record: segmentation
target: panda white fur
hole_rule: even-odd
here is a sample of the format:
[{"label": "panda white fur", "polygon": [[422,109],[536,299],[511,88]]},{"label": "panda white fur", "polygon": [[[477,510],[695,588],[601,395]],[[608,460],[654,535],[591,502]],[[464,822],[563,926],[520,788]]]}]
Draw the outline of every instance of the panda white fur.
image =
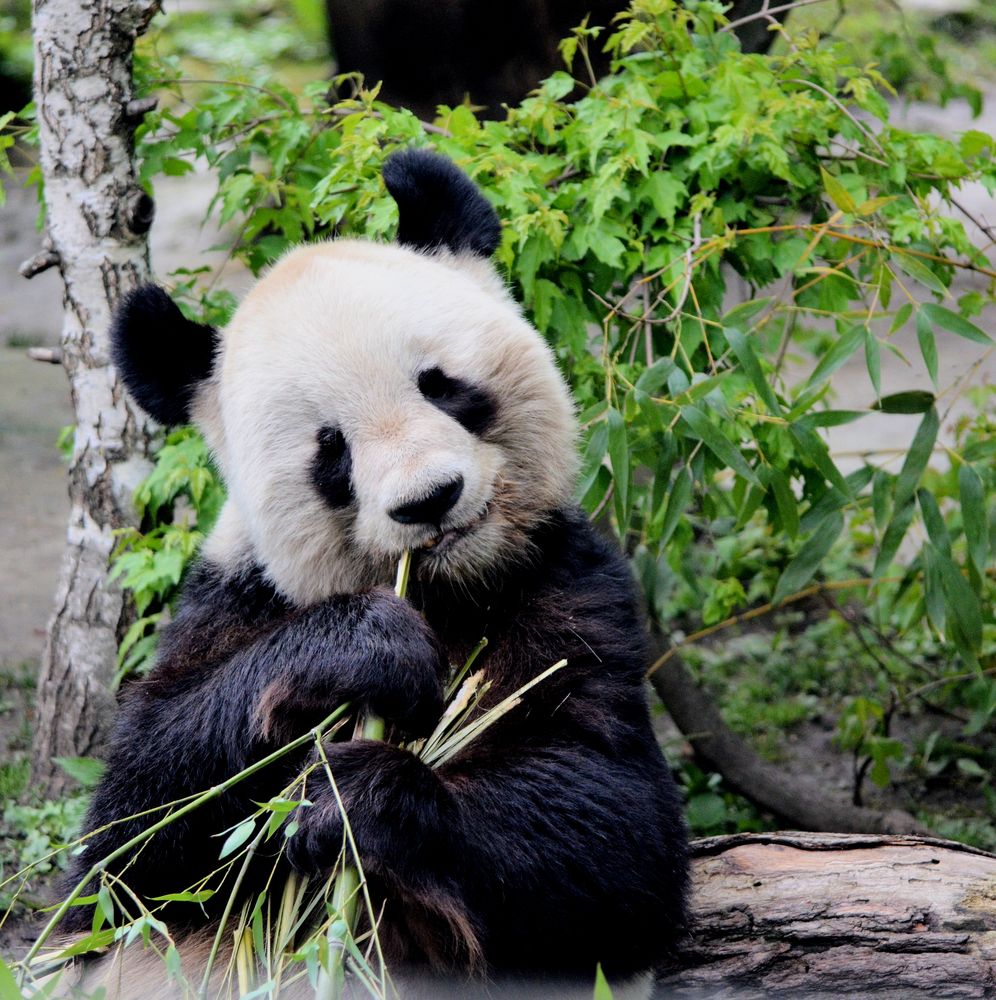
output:
[{"label": "panda white fur", "polygon": [[[597,962],[611,975],[628,976],[667,960],[685,922],[686,842],[678,795],[652,733],[644,695],[645,637],[631,576],[621,556],[596,534],[571,499],[576,465],[573,405],[549,349],[521,314],[487,259],[498,245],[499,220],[473,184],[447,160],[423,150],[389,157],[383,175],[400,213],[398,245],[343,240],[295,249],[254,286],[223,333],[188,322],[160,288],[142,287],[122,304],[113,329],[114,359],[135,400],[162,423],[197,422],[217,458],[230,495],[162,640],[155,671],[128,690],[86,825],[93,836],[71,879],[141,830],[142,821],[111,822],[209,787],[302,733],[346,699],[387,719],[389,742],[330,740],[326,748],[377,906],[383,908],[380,935],[390,968],[512,983],[535,977],[592,983]],[[112,866],[145,899],[186,888],[217,866],[220,831],[244,818],[308,762],[306,755],[272,768],[158,834],[141,850]],[[439,770],[390,743],[427,734],[440,718],[445,677],[484,635],[490,642],[481,660],[494,703],[564,656],[569,665],[530,691],[523,703]],[[310,876],[326,875],[339,855],[343,824],[327,781],[317,771],[287,850],[290,865]],[[161,911],[172,927],[195,935],[218,909],[174,902]],[[408,601],[387,588],[403,550],[415,553]],[[152,996],[148,979],[112,976],[111,996]],[[243,893],[252,897],[274,863],[251,872]],[[89,927],[87,907],[71,910],[67,930]]]}]

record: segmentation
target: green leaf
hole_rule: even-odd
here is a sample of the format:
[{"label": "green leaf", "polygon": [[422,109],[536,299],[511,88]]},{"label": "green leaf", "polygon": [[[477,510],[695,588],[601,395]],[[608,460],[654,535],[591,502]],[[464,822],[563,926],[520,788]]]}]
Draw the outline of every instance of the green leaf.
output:
[{"label": "green leaf", "polygon": [[677,207],[688,194],[685,184],[672,174],[661,171],[657,171],[649,176],[644,182],[640,189],[640,196],[650,201],[658,215],[669,227],[673,225]]},{"label": "green leaf", "polygon": [[682,421],[691,432],[692,436],[702,441],[724,465],[736,472],[749,482],[758,486],[762,485],[756,474],[741,453],[711,422],[704,412],[694,406],[686,406],[681,409]]},{"label": "green leaf", "polygon": [[874,474],[872,488],[872,507],[875,524],[877,529],[881,529],[887,520],[891,499],[891,489],[893,478],[889,473],[879,468]]},{"label": "green leaf", "polygon": [[890,326],[889,333],[894,333],[904,325],[908,320],[912,312],[913,304],[908,302],[898,308]]},{"label": "green leaf", "polygon": [[199,903],[205,902],[214,896],[215,890],[206,889],[195,892],[186,891],[149,897],[154,900],[159,901],[190,902]]},{"label": "green leaf", "polygon": [[845,425],[863,417],[867,416],[867,411],[839,410],[824,410],[807,414],[796,421],[797,425],[807,428],[830,427]]},{"label": "green leaf", "polygon": [[253,836],[255,828],[255,821],[252,819],[246,819],[233,830],[226,839],[219,855],[219,859],[223,859],[227,856],[235,851]]},{"label": "green leaf", "polygon": [[881,346],[877,337],[871,330],[865,329],[865,351],[866,367],[877,398],[881,394]]},{"label": "green leaf", "polygon": [[938,384],[937,378],[938,364],[938,358],[936,344],[931,324],[923,308],[917,313],[916,324],[916,332],[923,359],[933,385],[937,390]]},{"label": "green leaf", "polygon": [[921,511],[928,536],[935,547],[947,558],[951,558],[951,544],[950,537],[935,498],[926,489],[918,489],[917,498]]},{"label": "green leaf", "polygon": [[942,638],[944,637],[946,621],[945,600],[938,561],[939,557],[933,545],[927,544],[923,548],[924,572],[924,602],[928,618]]},{"label": "green leaf", "polygon": [[626,534],[629,518],[629,488],[630,466],[626,424],[621,414],[614,408],[609,408],[607,415],[608,437],[608,454],[615,486],[614,501],[618,530],[621,537]]},{"label": "green leaf", "polygon": [[686,468],[679,471],[675,478],[668,500],[658,543],[662,549],[670,539],[678,523],[681,516],[687,508],[692,495],[693,485],[690,471]]},{"label": "green leaf", "polygon": [[947,288],[934,272],[918,257],[899,252],[894,252],[891,259],[904,272],[932,291],[942,295],[946,294]]},{"label": "green leaf", "polygon": [[601,468],[608,444],[608,427],[606,422],[602,421],[593,428],[581,460],[581,467],[576,495],[579,499],[583,499],[592,487]]},{"label": "green leaf", "polygon": [[790,425],[790,434],[795,441],[801,453],[822,475],[848,498],[853,495],[847,483],[830,456],[826,443],[817,432],[799,422]]},{"label": "green leaf", "polygon": [[723,329],[727,340],[758,395],[764,403],[769,412],[777,416],[781,416],[782,412],[780,405],[770,385],[764,375],[760,364],[749,338],[736,328],[728,327]]},{"label": "green leaf", "polygon": [[772,493],[783,529],[792,540],[798,536],[800,525],[797,499],[792,491],[789,479],[782,470],[769,466],[761,477]]},{"label": "green leaf", "polygon": [[877,401],[872,408],[885,413],[900,414],[914,414],[927,412],[933,405],[935,401],[934,394],[921,390],[911,390],[888,395]]},{"label": "green leaf", "polygon": [[979,476],[969,464],[962,464],[958,474],[959,494],[963,526],[969,557],[981,577],[985,572],[988,558],[988,533],[985,509],[983,484]]},{"label": "green leaf", "polygon": [[958,632],[969,648],[961,650],[970,654],[977,653],[981,647],[982,639],[982,617],[978,599],[964,575],[953,561],[938,552],[938,562],[949,620],[954,619],[958,627],[957,633],[952,629],[951,638],[958,644]]},{"label": "green leaf", "polygon": [[593,1000],[613,1000],[613,992],[605,976],[600,963],[596,967],[596,972],[593,996]]},{"label": "green leaf", "polygon": [[86,789],[90,789],[96,786],[105,772],[105,763],[98,759],[86,757],[54,757],[54,762],[66,773]]},{"label": "green leaf", "polygon": [[820,171],[824,189],[836,207],[848,214],[854,213],[857,209],[857,205],[851,195],[838,178],[828,172],[821,166]]},{"label": "green leaf", "polygon": [[865,328],[861,326],[852,326],[834,343],[819,362],[807,381],[807,388],[820,384],[842,366],[865,340]]},{"label": "green leaf", "polygon": [[782,573],[776,586],[772,602],[777,605],[787,597],[799,591],[810,581],[843,529],[844,519],[840,511],[834,511],[820,523]]},{"label": "green leaf", "polygon": [[771,297],[763,297],[749,300],[734,307],[725,314],[722,319],[724,326],[732,326],[737,328],[748,325],[749,321],[761,312],[774,301]]},{"label": "green leaf", "polygon": [[101,885],[97,894],[97,908],[106,920],[107,924],[113,926],[114,922],[114,906],[108,885]]},{"label": "green leaf", "polygon": [[914,504],[911,498],[905,505],[896,508],[883,536],[873,570],[873,576],[877,578],[882,576],[894,558],[911,522],[914,511]]},{"label": "green leaf", "polygon": [[[17,985],[15,976],[1,955],[0,958],[0,1000],[23,1000],[23,995]],[[596,997],[597,995],[597,980],[596,982]],[[597,972],[601,972],[600,965]]]},{"label": "green leaf", "polygon": [[936,408],[931,407],[924,415],[911,444],[896,483],[894,503],[897,508],[902,507],[913,494],[930,459],[939,429],[939,420]]},{"label": "green leaf", "polygon": [[642,371],[635,384],[635,388],[640,390],[652,396],[657,395],[666,384],[669,376],[676,367],[675,363],[669,358],[661,358]]},{"label": "green leaf", "polygon": [[935,303],[925,303],[920,308],[921,314],[925,314],[930,322],[963,338],[987,346],[994,344],[992,337],[967,319]]}]

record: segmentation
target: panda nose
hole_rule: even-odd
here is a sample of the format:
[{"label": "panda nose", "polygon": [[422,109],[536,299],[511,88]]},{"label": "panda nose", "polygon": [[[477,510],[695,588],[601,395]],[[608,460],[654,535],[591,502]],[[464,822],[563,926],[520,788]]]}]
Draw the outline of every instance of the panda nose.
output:
[{"label": "panda nose", "polygon": [[463,489],[464,481],[462,476],[458,476],[453,480],[434,488],[431,493],[421,499],[400,505],[389,512],[391,518],[402,524],[429,524],[438,526],[444,517],[458,501]]}]

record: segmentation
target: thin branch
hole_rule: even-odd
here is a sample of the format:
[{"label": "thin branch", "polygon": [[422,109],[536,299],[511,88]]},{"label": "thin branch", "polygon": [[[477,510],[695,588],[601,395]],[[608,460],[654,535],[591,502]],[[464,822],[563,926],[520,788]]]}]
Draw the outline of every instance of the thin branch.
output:
[{"label": "thin branch", "polygon": [[741,26],[759,20],[770,20],[773,15],[818,3],[828,2],[825,0],[795,0],[795,2],[769,8],[766,3],[762,10],[730,22],[719,29],[719,33],[734,31]]}]

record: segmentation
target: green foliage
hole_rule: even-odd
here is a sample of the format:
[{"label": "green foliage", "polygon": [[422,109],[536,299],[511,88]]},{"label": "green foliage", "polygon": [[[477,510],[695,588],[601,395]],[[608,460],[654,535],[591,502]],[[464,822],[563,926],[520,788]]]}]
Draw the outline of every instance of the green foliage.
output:
[{"label": "green foliage", "polygon": [[[931,573],[909,575],[900,589],[885,585],[901,544],[924,515],[915,498],[936,440],[940,414],[924,393],[922,425],[898,477],[870,456],[863,468],[845,479],[833,460],[821,429],[898,408],[895,396],[879,401],[879,352],[894,345],[884,326],[916,319],[925,366],[936,376],[937,336],[990,340],[968,317],[975,300],[953,307],[948,289],[958,268],[991,273],[959,222],[928,206],[968,179],[996,185],[992,139],[972,131],[956,142],[891,127],[877,70],[850,65],[841,47],[804,33],[785,56],[741,55],[712,0],[678,6],[668,0],[638,0],[606,39],[614,71],[593,87],[559,71],[501,122],[480,122],[467,107],[442,108],[431,134],[409,113],[383,105],[356,80],[356,97],[328,106],[324,86],[307,88],[303,99],[275,82],[244,80],[149,117],[139,134],[145,176],[186,170],[195,157],[204,157],[220,178],[215,206],[222,220],[239,223],[238,253],[257,271],[296,242],[334,232],[387,239],[397,219],[378,175],[385,155],[398,146],[433,144],[470,170],[505,221],[499,257],[536,326],[549,337],[575,390],[585,431],[581,501],[592,514],[608,517],[631,551],[656,611],[659,581],[681,571],[695,518],[740,531],[757,511],[788,557],[764,591],[749,593],[730,574],[698,583],[708,621],[751,599],[790,597],[814,578],[846,523],[870,509],[873,479],[886,518],[870,539],[881,614],[930,590],[934,606],[944,609],[948,637],[966,663],[976,663],[982,647],[979,573],[969,574],[962,531],[952,547],[924,546]],[[834,373],[858,350],[865,351],[869,376],[869,409],[844,413],[830,409]],[[985,461],[953,456],[984,489],[971,495],[977,509],[990,506],[993,492]],[[570,67],[598,33],[586,27],[563,46]],[[728,309],[734,272],[756,292],[751,300]]]},{"label": "green foliage", "polygon": [[176,593],[185,569],[213,524],[224,498],[224,487],[212,465],[206,444],[192,428],[182,428],[169,434],[158,452],[154,470],[137,491],[135,499],[139,514],[149,526],[145,531],[130,527],[119,532],[112,573],[132,595],[139,617],[129,628],[119,648],[118,679],[129,672],[144,673],[151,668],[155,650],[155,626],[161,620],[162,610]]},{"label": "green foliage", "polygon": [[[479,121],[469,107],[442,108],[431,125],[384,104],[355,76],[336,79],[338,99],[322,83],[299,93],[258,73],[206,91],[183,80],[175,61],[141,64],[143,79],[163,80],[172,96],[138,131],[145,183],[204,161],[219,177],[214,213],[237,228],[236,254],[257,272],[297,242],[337,234],[389,239],[397,217],[379,176],[384,157],[397,147],[431,144],[463,166],[483,188],[504,221],[498,260],[531,319],[552,344],[577,399],[583,432],[579,499],[592,516],[610,523],[630,554],[655,618],[681,644],[836,588],[861,604],[864,642],[907,652],[872,656],[853,637],[840,647],[860,654],[848,669],[823,645],[799,657],[807,633],[787,639],[777,669],[734,678],[743,700],[725,705],[732,722],[770,742],[815,711],[813,699],[850,695],[839,721],[839,746],[854,757],[856,798],[865,775],[879,785],[920,767],[914,736],[889,733],[897,707],[917,703],[926,684],[947,710],[965,714],[965,740],[992,729],[993,549],[996,532],[996,436],[991,389],[971,389],[961,375],[948,384],[941,362],[953,341],[993,344],[975,318],[992,297],[995,271],[947,207],[960,184],[974,181],[996,190],[996,140],[976,130],[953,140],[902,130],[889,123],[886,82],[874,66],[855,64],[852,48],[803,29],[773,55],[743,55],[713,1],[636,0],[610,31],[583,26],[561,45],[566,65],[502,121]],[[128,536],[124,576],[143,612],[169,601],[204,522]],[[841,468],[829,444],[835,427],[918,415],[913,440]],[[711,833],[757,822],[703,776],[686,776],[695,827]],[[143,503],[151,515],[192,491],[207,456],[190,462],[167,450]],[[882,392],[882,350],[897,353],[906,329],[915,332],[916,360],[933,386]],[[198,272],[184,272],[177,287],[195,318],[223,322],[233,303],[198,291]],[[857,409],[835,409],[835,387],[861,360],[867,372],[867,405]],[[612,73],[596,83],[584,74],[587,50],[598,43],[613,55]],[[124,667],[149,661],[153,612],[126,649]],[[972,400],[976,416],[958,418],[952,441],[948,408],[960,395]],[[816,684],[801,665],[822,659],[838,669]],[[953,282],[962,273],[985,279],[963,294]],[[766,710],[760,704],[764,687],[784,694]]]}]

